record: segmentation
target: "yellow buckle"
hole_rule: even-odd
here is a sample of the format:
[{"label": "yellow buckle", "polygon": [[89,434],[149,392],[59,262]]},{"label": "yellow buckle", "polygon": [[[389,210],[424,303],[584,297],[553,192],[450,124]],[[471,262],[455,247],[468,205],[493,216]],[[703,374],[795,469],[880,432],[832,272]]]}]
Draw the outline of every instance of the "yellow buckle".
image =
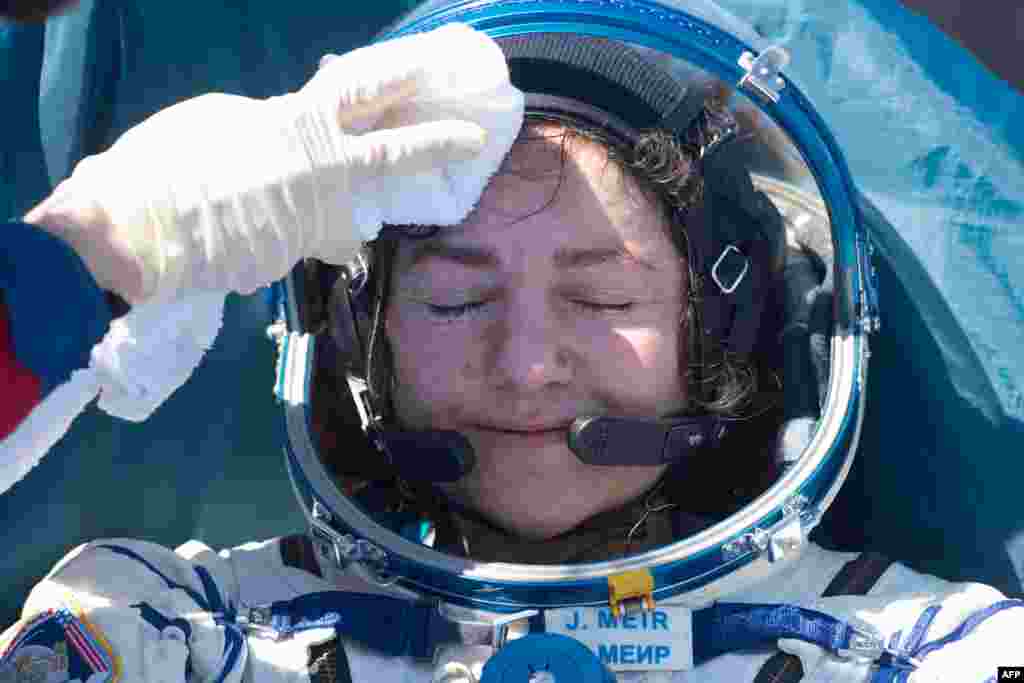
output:
[{"label": "yellow buckle", "polygon": [[620,605],[627,614],[636,612],[640,609],[653,610],[655,605],[653,597],[654,580],[650,572],[644,569],[618,573],[608,577],[609,591],[609,603],[613,614],[616,618],[620,616]]}]

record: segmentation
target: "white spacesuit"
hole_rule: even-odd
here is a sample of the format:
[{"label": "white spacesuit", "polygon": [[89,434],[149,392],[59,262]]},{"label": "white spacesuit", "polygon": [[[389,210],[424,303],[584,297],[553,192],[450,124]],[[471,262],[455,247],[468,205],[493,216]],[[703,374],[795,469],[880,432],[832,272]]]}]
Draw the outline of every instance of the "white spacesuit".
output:
[{"label": "white spacesuit", "polygon": [[[484,663],[493,653],[492,645],[449,643],[428,658],[384,655],[345,636],[337,640],[333,623],[277,638],[269,627],[246,626],[249,609],[324,591],[349,591],[379,595],[387,591],[319,561],[304,536],[250,544],[217,553],[194,541],[173,551],[142,541],[117,539],[98,541],[75,549],[34,589],[24,607],[24,619],[4,633],[2,676],[8,681],[87,679],[165,681],[188,679],[231,681],[477,681]],[[882,673],[871,662],[881,653],[855,652],[843,658],[800,640],[780,639],[780,650],[799,656],[800,666],[782,659],[779,670],[803,670],[804,678],[756,676],[777,653],[774,647],[731,652],[707,660],[688,671],[639,670],[618,672],[619,681],[752,681],[756,680],[853,681],[993,681],[998,667],[1023,664],[1018,638],[1024,623],[1024,606],[981,584],[947,582],[892,564],[864,596],[819,598],[834,575],[857,555],[828,552],[812,545],[789,568],[728,597],[729,602],[800,605],[873,630],[896,650],[908,643],[921,661]],[[634,625],[625,638],[643,647],[656,624]],[[673,633],[678,648],[691,647],[686,632]],[[84,637],[70,638],[73,623]],[[387,636],[399,642],[403,634],[393,631]],[[368,617],[384,619],[370,607]],[[64,658],[57,655],[64,641]]]},{"label": "white spacesuit", "polygon": [[[324,76],[302,91],[320,102],[312,116],[274,102],[295,134],[280,152],[290,160],[284,172],[252,167],[237,187],[176,192],[141,208],[112,200],[107,212],[143,264],[139,300],[165,298],[186,286],[247,290],[283,275],[296,259],[308,258],[282,282],[277,387],[288,430],[286,461],[295,492],[311,523],[308,533],[216,552],[193,540],[174,551],[141,540],[103,539],[72,550],[31,592],[20,619],[0,638],[0,681],[465,681],[991,681],[1006,667],[1023,665],[1024,604],[982,584],[946,582],[869,554],[830,552],[807,540],[848,474],[862,419],[869,335],[878,325],[869,249],[843,166],[799,92],[780,74],[787,57],[708,3],[564,3],[529,14],[512,0],[467,5],[428,4],[394,27],[388,39],[464,21],[492,35],[450,27],[324,63],[339,74],[356,68],[364,82],[348,90],[341,111],[342,135],[333,129]],[[646,128],[664,129],[701,182],[675,185],[667,212],[623,210],[622,178],[603,186],[609,164],[593,162],[593,150],[640,149]],[[497,199],[529,203],[536,175],[519,137],[524,105],[535,143],[552,130],[600,133],[560,148],[558,190],[571,199],[569,214],[554,199],[519,220],[513,238],[438,247],[437,232],[409,225],[454,225],[462,238],[499,234],[486,209]],[[548,248],[564,260],[625,269],[575,287],[556,317],[542,317],[537,298],[466,284],[483,269],[498,278],[507,261]],[[728,354],[750,356],[769,337],[782,349],[775,402],[728,400],[719,368]],[[766,458],[742,461],[771,475],[716,509],[686,509],[720,492],[705,476],[717,470],[733,482],[744,479],[737,466],[717,458],[745,441],[766,414],[775,416]],[[87,193],[161,140],[174,115],[145,123],[106,154],[75,172]],[[634,273],[655,291],[667,266],[642,245],[660,240],[674,249],[686,338],[656,306],[669,297],[630,293],[621,273]],[[601,334],[640,359],[632,395],[601,399]],[[524,333],[496,324],[479,337],[502,340],[477,385],[474,345],[461,346],[460,333],[525,311],[537,313]],[[562,235],[579,244],[614,229],[639,256],[603,249],[565,257]],[[473,405],[446,422],[428,409],[444,400],[448,355],[458,363],[454,393]],[[548,458],[551,480],[522,485],[504,452]],[[649,415],[636,407],[679,391],[676,377],[693,401]],[[516,407],[529,389],[536,405],[572,405],[572,415],[529,412]],[[463,270],[407,277],[421,260],[458,262]],[[657,352],[685,346],[687,363],[681,371]],[[354,431],[335,427],[337,395],[340,391]],[[738,91],[726,108],[714,93],[717,82],[732,82]],[[522,517],[551,531],[534,536],[515,530]],[[358,134],[382,133],[376,149],[352,145]],[[685,225],[685,238],[669,243],[662,226]],[[178,120],[192,121],[218,103],[206,100]],[[621,322],[633,306],[659,313]],[[428,50],[436,51],[421,71],[407,67]],[[590,491],[605,496],[608,504],[588,509]],[[562,403],[538,402],[554,386]],[[391,77],[365,75],[384,63]]]}]

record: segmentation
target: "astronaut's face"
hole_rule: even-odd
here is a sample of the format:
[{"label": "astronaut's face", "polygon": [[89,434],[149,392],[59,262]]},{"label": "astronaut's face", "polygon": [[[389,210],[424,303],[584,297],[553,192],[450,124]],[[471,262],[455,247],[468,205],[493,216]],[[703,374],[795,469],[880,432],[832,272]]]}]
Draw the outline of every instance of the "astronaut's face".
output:
[{"label": "astronaut's face", "polygon": [[581,463],[567,446],[567,428],[575,417],[587,414],[650,417],[678,412],[685,404],[681,351],[685,265],[669,239],[667,222],[652,198],[638,189],[607,156],[600,144],[576,137],[565,141],[562,129],[547,123],[520,137],[503,168],[490,182],[476,210],[465,222],[424,241],[403,240],[397,254],[385,326],[395,362],[394,404],[398,419],[413,428],[455,429],[468,437],[478,458],[475,470],[445,490],[452,498],[479,511],[500,527],[526,538],[547,538],[568,530],[593,515],[626,503],[648,489],[663,472],[663,466],[592,466]]}]

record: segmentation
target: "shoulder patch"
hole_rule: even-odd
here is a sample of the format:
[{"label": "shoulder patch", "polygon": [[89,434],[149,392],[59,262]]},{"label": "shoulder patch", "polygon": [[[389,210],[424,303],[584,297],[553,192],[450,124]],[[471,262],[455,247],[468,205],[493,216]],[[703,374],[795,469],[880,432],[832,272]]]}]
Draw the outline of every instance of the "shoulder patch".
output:
[{"label": "shoulder patch", "polygon": [[82,616],[76,615],[66,607],[48,610],[13,625],[0,640],[0,683],[117,683],[120,678],[120,663],[109,644],[99,631]]},{"label": "shoulder patch", "polygon": [[282,561],[285,566],[304,570],[318,577],[324,578],[311,541],[306,534],[297,534],[281,538],[279,544]]}]

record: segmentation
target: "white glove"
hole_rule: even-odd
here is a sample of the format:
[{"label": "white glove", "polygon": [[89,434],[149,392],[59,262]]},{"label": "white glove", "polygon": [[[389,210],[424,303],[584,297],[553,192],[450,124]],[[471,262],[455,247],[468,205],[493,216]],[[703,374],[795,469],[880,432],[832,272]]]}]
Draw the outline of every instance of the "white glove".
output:
[{"label": "white glove", "polygon": [[[1004,602],[1005,598],[995,589],[978,583],[949,584],[940,594],[925,593],[866,596],[840,596],[820,598],[804,606],[830,615],[876,635],[886,644],[893,643],[897,650],[906,650],[915,626],[930,607],[936,612],[914,651],[906,654],[918,656],[908,680],[912,683],[931,681],[981,681],[994,677],[999,666],[1021,665],[1024,661],[1020,648],[1020,634],[1024,628],[1024,605],[1001,610],[983,620],[979,624],[943,646],[924,653],[920,647],[947,637],[971,617],[977,618],[987,608]],[[781,651],[800,657],[806,677],[818,680],[867,681],[871,668],[870,659],[843,660],[812,643],[791,639],[782,639],[777,643]]]},{"label": "white glove", "polygon": [[[250,292],[284,276],[298,260],[312,256],[335,264],[350,259],[363,241],[374,238],[383,223],[449,225],[459,222],[470,211],[513,142],[522,123],[523,97],[511,84],[503,54],[490,37],[457,23],[429,32],[369,46],[323,62],[317,74],[298,92],[265,100],[222,94],[205,95],[165,108],[126,133],[106,152],[83,160],[59,189],[63,204],[79,205],[106,217],[108,239],[137,262],[134,285],[119,293],[131,302],[174,298],[187,288]],[[89,248],[80,250],[95,275]]]}]

